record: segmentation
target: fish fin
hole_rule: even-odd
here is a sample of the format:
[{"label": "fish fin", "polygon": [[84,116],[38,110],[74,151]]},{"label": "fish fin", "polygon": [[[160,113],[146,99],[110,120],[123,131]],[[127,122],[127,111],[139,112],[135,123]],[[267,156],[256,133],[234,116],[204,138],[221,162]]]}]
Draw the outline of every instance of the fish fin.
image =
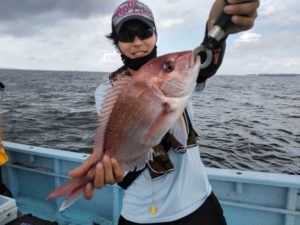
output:
[{"label": "fish fin", "polygon": [[186,122],[183,115],[181,115],[176,121],[176,122],[173,127],[172,126],[171,132],[176,139],[182,146],[186,146],[187,141],[188,137],[188,132]]},{"label": "fish fin", "polygon": [[178,98],[175,98],[165,97],[161,100],[163,100],[162,107],[162,109],[163,113],[167,113],[172,111],[177,108],[178,108],[178,106],[180,102]]},{"label": "fish fin", "polygon": [[79,188],[73,191],[69,197],[63,202],[59,210],[59,212],[61,212],[68,208],[69,207],[79,199],[83,194],[83,187],[82,187],[80,188]]},{"label": "fish fin", "polygon": [[151,148],[146,155],[144,155],[138,159],[134,161],[129,164],[127,164],[125,170],[128,171],[140,170],[144,168],[148,161],[153,160],[153,152],[154,152],[152,148]]},{"label": "fish fin", "polygon": [[147,144],[151,138],[152,137],[156,134],[158,129],[159,129],[161,123],[165,120],[166,114],[167,113],[161,113],[153,123],[152,123],[147,132],[144,136],[143,139],[143,143]]},{"label": "fish fin", "polygon": [[167,97],[163,99],[163,101],[161,111],[159,115],[156,119],[150,126],[147,133],[144,135],[143,140],[144,138],[144,143],[148,143],[148,139],[149,141],[153,135],[157,132],[157,129],[159,129],[160,125],[165,119],[165,117],[175,109],[177,108],[178,104],[178,100],[173,98],[167,98]]},{"label": "fish fin", "polygon": [[102,156],[105,134],[108,122],[110,118],[111,113],[120,93],[123,89],[128,83],[131,79],[130,77],[123,77],[118,80],[113,82],[113,85],[108,89],[103,101],[98,119],[98,125],[94,136],[94,140],[93,149],[99,153],[99,156]]},{"label": "fish fin", "polygon": [[87,179],[70,179],[65,183],[60,186],[52,191],[47,197],[47,200],[50,200],[59,197],[71,195],[74,191],[81,187],[86,186],[84,185],[88,182]]},{"label": "fish fin", "polygon": [[151,125],[149,128],[148,132],[144,135],[144,143],[148,143],[148,140],[156,133],[159,128],[161,123],[166,119],[164,118],[170,114],[168,113],[171,113],[181,107],[182,102],[184,102],[182,98],[177,98],[163,97],[162,109],[160,114],[157,118]]}]

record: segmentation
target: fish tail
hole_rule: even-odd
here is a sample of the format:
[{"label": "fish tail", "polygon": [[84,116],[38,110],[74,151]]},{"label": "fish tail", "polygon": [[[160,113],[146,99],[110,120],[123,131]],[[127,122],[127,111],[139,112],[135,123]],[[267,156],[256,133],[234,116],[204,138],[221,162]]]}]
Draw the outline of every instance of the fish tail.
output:
[{"label": "fish tail", "polygon": [[81,187],[73,191],[69,197],[65,200],[64,201],[61,206],[59,210],[59,212],[61,212],[68,208],[70,206],[74,203],[83,195],[83,191],[84,187]]},{"label": "fish tail", "polygon": [[83,191],[84,186],[90,181],[87,179],[70,179],[65,183],[52,191],[47,197],[47,200],[49,200],[60,197],[65,196],[71,196],[79,190],[82,189]]},{"label": "fish tail", "polygon": [[47,201],[48,200],[64,196],[68,196],[67,198],[62,204],[59,210],[60,212],[64,210],[70,206],[80,198],[83,194],[84,188],[86,184],[94,180],[95,174],[95,168],[91,168],[88,172],[84,177],[72,179],[69,180],[57,188],[52,191],[47,197]]}]

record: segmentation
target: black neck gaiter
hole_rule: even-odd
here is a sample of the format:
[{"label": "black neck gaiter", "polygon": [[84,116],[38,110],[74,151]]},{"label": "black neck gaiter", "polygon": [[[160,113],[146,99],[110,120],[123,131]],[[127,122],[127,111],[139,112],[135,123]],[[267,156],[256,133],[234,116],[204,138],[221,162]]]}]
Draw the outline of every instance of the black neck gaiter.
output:
[{"label": "black neck gaiter", "polygon": [[146,56],[134,59],[132,59],[126,56],[122,53],[121,56],[123,62],[127,67],[136,71],[137,70],[141,67],[146,63],[157,56],[157,46],[155,46],[153,50],[147,55]]}]

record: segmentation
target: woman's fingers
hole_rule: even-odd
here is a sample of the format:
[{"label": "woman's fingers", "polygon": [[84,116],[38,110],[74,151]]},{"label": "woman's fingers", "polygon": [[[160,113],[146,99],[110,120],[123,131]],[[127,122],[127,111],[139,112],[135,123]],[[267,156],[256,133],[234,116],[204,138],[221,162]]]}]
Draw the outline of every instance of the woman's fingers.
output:
[{"label": "woman's fingers", "polygon": [[115,158],[113,158],[111,159],[113,171],[115,179],[115,180],[117,183],[122,181],[124,176],[124,171],[122,167],[117,161]]},{"label": "woman's fingers", "polygon": [[[112,158],[106,155],[104,155],[101,161],[97,163],[99,160],[98,154],[94,153],[88,157],[85,162],[83,162],[80,166],[69,172],[69,176],[73,178],[79,178],[84,176],[90,172],[92,172],[90,175],[94,177],[93,181],[88,183],[84,188],[84,195],[86,199],[91,199],[93,195],[94,188],[101,188],[108,184],[114,184],[119,182],[123,180],[124,175],[124,171],[122,167],[115,158]],[[90,169],[95,166],[95,170],[90,170]]]},{"label": "woman's fingers", "polygon": [[95,188],[101,188],[105,185],[104,180],[104,169],[103,164],[104,163],[100,162],[96,165],[95,176],[95,178],[93,183]]},{"label": "woman's fingers", "polygon": [[92,183],[88,183],[84,188],[84,197],[89,200],[91,199],[93,195],[93,191],[94,189]]},{"label": "woman's fingers", "polygon": [[124,175],[124,171],[122,167],[117,161],[115,158],[112,158],[106,155],[104,155],[102,162],[99,162],[96,166],[95,174],[95,178],[93,184],[95,188],[102,188],[104,185],[109,184],[111,185],[119,182],[123,180]]},{"label": "woman's fingers", "polygon": [[253,1],[242,3],[244,4],[234,4],[226,5],[224,8],[224,12],[231,15],[238,15],[252,17],[256,17],[256,11],[258,7],[259,3],[258,1],[253,0]]},{"label": "woman's fingers", "polygon": [[68,175],[73,178],[78,178],[84,176],[96,163],[99,159],[99,155],[97,153],[93,153],[78,167],[69,172],[69,174]]}]

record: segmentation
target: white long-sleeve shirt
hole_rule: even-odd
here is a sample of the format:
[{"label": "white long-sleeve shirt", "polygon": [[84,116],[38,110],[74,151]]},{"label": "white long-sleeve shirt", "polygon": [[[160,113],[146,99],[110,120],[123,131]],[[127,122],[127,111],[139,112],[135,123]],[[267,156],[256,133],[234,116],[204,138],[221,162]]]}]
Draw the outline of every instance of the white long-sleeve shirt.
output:
[{"label": "white long-sleeve shirt", "polygon": [[[198,146],[187,149],[185,154],[177,153],[171,149],[167,152],[174,166],[174,171],[170,172],[155,180],[152,180],[148,169],[145,169],[133,182],[125,191],[125,194],[123,200],[123,206],[121,214],[127,220],[137,223],[156,223],[174,221],[188,215],[200,207],[211,193],[212,190],[208,180],[207,174],[204,166],[201,160],[199,148]],[[99,113],[105,92],[109,85],[108,81],[107,84],[102,84],[96,89],[95,96],[97,113]],[[193,122],[193,113],[192,102],[188,101],[187,110],[190,118]],[[203,82],[196,87],[196,91],[202,91],[205,85]],[[156,214],[151,214],[150,209],[154,204],[157,210]],[[183,139],[175,133],[175,137],[179,140]]]}]

